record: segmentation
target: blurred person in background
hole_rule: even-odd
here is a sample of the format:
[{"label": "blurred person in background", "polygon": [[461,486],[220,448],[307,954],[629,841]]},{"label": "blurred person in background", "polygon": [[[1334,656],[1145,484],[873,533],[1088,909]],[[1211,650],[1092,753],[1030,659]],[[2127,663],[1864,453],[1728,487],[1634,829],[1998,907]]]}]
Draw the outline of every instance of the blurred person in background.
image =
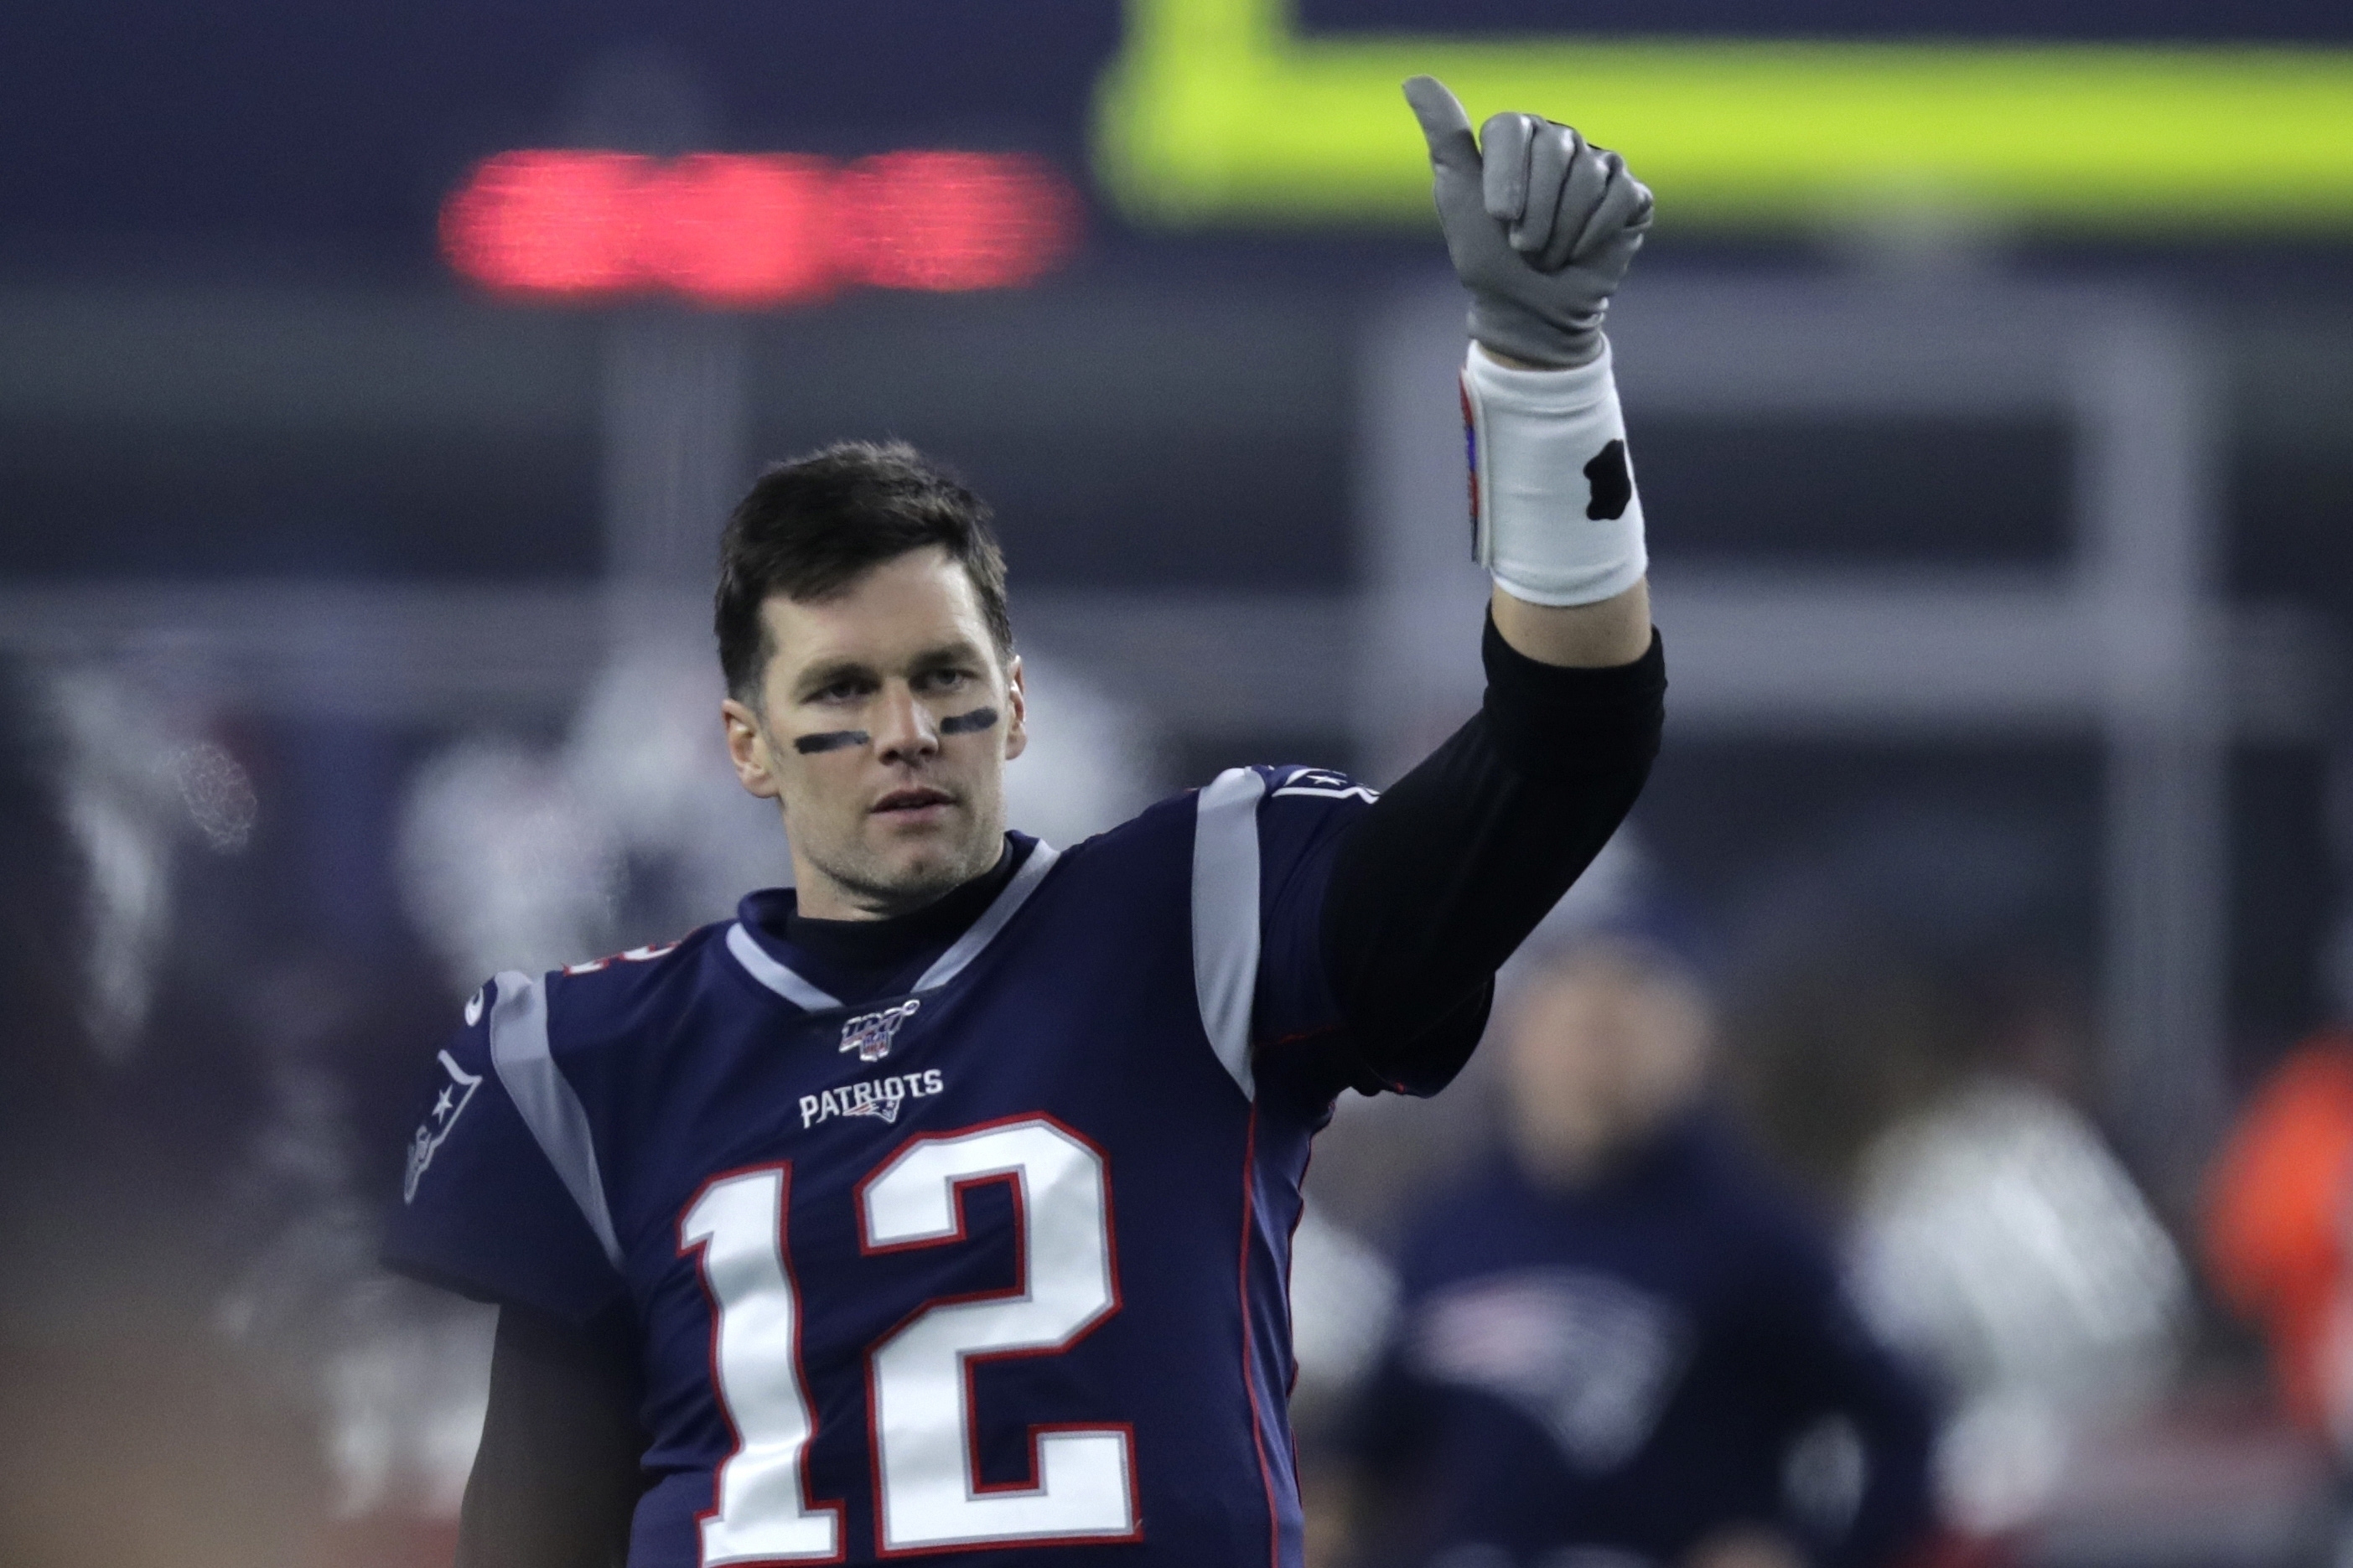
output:
[{"label": "blurred person in background", "polygon": [[1842,1196],[1849,1215],[1850,1276],[1861,1308],[1878,1332],[1934,1377],[1944,1411],[1932,1467],[1939,1512],[1959,1550],[2001,1550],[2044,1519],[2090,1446],[2148,1413],[2171,1384],[2191,1314],[2187,1271],[2170,1238],[2096,1126],[2069,1098],[2087,1045],[2069,1008],[2021,962],[1987,959],[1970,968],[1971,983],[1859,941],[1789,983],[1757,1031],[1778,1038],[1760,1054],[1813,1065],[1780,1091],[1784,1100],[1805,1097],[1804,1086],[1848,1073],[1878,1077],[1886,1120],[1874,1130],[1857,1117]]},{"label": "blurred person in background", "polygon": [[1865,1327],[1844,1293],[1830,1241],[1727,1129],[1706,1100],[1711,1013],[1694,978],[1655,948],[1618,938],[1589,938],[1550,956],[1525,981],[1500,1032],[1504,1146],[1482,1173],[1426,1209],[1403,1251],[1399,1331],[1350,1425],[1360,1476],[1362,1561],[1445,1568],[1556,1568],[1591,1563],[1770,1568],[1810,1563],[1863,1565],[1894,1561],[1926,1531],[1930,1411],[1921,1389]]}]

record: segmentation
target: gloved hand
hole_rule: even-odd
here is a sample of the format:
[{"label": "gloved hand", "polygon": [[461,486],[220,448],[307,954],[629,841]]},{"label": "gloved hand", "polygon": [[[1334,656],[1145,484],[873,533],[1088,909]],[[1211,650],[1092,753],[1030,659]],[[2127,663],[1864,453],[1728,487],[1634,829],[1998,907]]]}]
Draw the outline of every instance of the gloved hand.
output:
[{"label": "gloved hand", "polygon": [[1650,225],[1652,194],[1630,174],[1619,153],[1589,145],[1574,129],[1526,113],[1497,113],[1482,126],[1483,157],[1461,103],[1436,78],[1418,75],[1402,88],[1424,131],[1433,167],[1436,203],[1453,266],[1472,296],[1469,335],[1491,351],[1535,365],[1556,369],[1588,363],[1601,352],[1600,324],[1609,299],[1622,279]]}]

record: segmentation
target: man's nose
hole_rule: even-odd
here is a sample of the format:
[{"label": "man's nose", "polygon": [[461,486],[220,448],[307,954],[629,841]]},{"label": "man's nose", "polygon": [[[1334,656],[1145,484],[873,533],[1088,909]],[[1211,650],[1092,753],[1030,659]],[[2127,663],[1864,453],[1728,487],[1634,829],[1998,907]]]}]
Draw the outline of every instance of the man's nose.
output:
[{"label": "man's nose", "polygon": [[873,742],[878,757],[889,763],[917,760],[936,753],[939,748],[938,733],[931,715],[904,683],[887,684],[881,700]]}]

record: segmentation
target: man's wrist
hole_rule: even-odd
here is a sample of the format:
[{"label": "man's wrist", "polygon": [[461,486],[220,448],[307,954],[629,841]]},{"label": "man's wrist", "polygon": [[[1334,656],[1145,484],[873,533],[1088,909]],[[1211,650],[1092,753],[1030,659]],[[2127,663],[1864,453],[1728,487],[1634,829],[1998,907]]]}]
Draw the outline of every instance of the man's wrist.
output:
[{"label": "man's wrist", "polygon": [[1653,637],[1646,578],[1607,600],[1589,605],[1556,607],[1532,604],[1514,595],[1499,584],[1491,596],[1490,615],[1498,634],[1514,651],[1540,663],[1559,668],[1600,668],[1621,667],[1638,661],[1649,650]]},{"label": "man's wrist", "polygon": [[1584,368],[1600,356],[1601,349],[1599,335],[1597,331],[1588,350],[1571,362],[1560,363],[1532,360],[1509,353],[1475,336],[1472,339],[1478,348],[1495,364],[1504,368],[1524,372],[1548,373]]},{"label": "man's wrist", "polygon": [[1533,370],[1505,363],[1481,342],[1470,345],[1461,379],[1472,473],[1474,557],[1510,595],[1531,605],[1561,607],[1594,605],[1629,590],[1648,570],[1641,504],[1635,489],[1607,342],[1587,365]]}]

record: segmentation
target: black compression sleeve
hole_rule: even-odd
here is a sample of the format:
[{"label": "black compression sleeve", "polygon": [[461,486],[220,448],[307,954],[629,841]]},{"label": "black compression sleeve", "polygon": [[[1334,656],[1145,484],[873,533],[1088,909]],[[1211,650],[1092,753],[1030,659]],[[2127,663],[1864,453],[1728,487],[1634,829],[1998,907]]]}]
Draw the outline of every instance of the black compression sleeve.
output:
[{"label": "black compression sleeve", "polygon": [[461,1507],[456,1568],[617,1568],[626,1562],[631,1516],[641,1489],[639,1460],[647,1443],[636,1418],[637,1374],[628,1321],[618,1309],[585,1330],[543,1313],[508,1305],[500,1310],[483,1435]]},{"label": "black compression sleeve", "polygon": [[1338,850],[1323,912],[1322,939],[1327,974],[1365,1068],[1384,1088],[1433,1093],[1459,1071],[1483,1028],[1494,973],[1608,842],[1639,794],[1659,746],[1666,675],[1658,636],[1641,660],[1609,669],[1546,666],[1513,650],[1489,619],[1482,646],[1489,682],[1482,710],[1351,826]]}]

